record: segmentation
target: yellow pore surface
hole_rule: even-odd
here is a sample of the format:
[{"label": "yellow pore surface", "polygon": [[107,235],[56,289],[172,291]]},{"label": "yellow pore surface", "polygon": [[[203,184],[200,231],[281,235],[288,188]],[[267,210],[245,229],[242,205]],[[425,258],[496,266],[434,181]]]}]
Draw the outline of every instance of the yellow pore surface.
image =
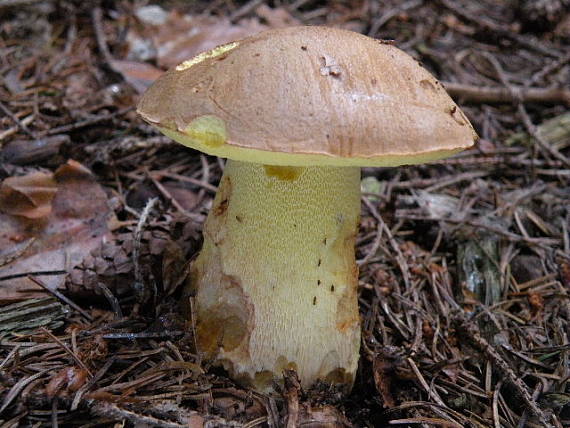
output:
[{"label": "yellow pore surface", "polygon": [[316,153],[297,153],[275,152],[265,150],[253,149],[232,144],[228,139],[228,134],[223,120],[213,115],[207,115],[196,118],[185,128],[183,132],[161,127],[157,127],[162,133],[179,143],[210,155],[246,162],[252,162],[269,165],[292,166],[313,166],[317,165],[330,166],[352,166],[389,167],[412,164],[420,164],[446,158],[462,151],[463,148],[458,149],[421,152],[412,155],[408,154],[391,154],[378,157],[354,157],[346,158]]}]

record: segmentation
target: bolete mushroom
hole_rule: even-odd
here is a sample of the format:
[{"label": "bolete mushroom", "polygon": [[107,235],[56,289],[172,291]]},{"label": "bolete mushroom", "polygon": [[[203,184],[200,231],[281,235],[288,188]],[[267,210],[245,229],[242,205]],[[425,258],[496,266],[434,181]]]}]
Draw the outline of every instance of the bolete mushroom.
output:
[{"label": "bolete mushroom", "polygon": [[305,388],[320,379],[351,387],[358,362],[360,331],[357,297],[358,270],[354,251],[360,211],[360,167],[415,164],[447,157],[473,145],[476,136],[471,124],[445,91],[441,84],[411,57],[389,44],[344,30],[322,27],[292,27],[269,31],[210,50],[184,62],[160,77],[147,91],[138,105],[139,115],[175,141],[208,154],[228,158],[218,191],[204,227],[204,246],[191,268],[191,293],[195,301],[196,338],[199,351],[222,364],[236,380],[267,392],[285,368],[295,368]]}]

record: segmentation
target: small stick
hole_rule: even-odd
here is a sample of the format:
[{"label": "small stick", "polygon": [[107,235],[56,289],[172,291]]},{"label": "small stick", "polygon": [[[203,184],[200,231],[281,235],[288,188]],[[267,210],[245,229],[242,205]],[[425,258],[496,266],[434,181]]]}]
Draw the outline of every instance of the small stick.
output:
[{"label": "small stick", "polygon": [[57,416],[58,410],[58,399],[57,395],[55,396],[54,396],[52,400],[51,415],[52,428],[58,428],[58,414]]},{"label": "small stick", "polygon": [[0,268],[11,263],[25,253],[30,246],[35,242],[36,238],[32,238],[27,241],[19,248],[11,253],[0,257]]},{"label": "small stick", "polygon": [[196,222],[202,223],[203,219],[203,216],[190,212],[185,209],[180,204],[170,193],[152,174],[148,173],[147,175],[163,196],[181,213],[185,216]]},{"label": "small stick", "polygon": [[423,376],[415,363],[409,356],[406,360],[420,383],[430,398],[433,398],[435,402],[444,408],[448,408],[447,407],[437,392],[429,386],[427,382]]},{"label": "small stick", "polygon": [[514,387],[522,399],[526,407],[540,422],[545,427],[553,427],[548,421],[545,414],[538,406],[529,393],[526,386],[517,374],[510,368],[508,364],[501,356],[480,334],[473,325],[470,325],[468,321],[460,314],[456,314],[452,319],[458,326],[462,333],[466,334],[467,338],[482,352],[492,361],[494,365],[500,369],[505,377]]},{"label": "small stick", "polygon": [[250,1],[246,3],[241,7],[232,13],[229,18],[230,22],[235,22],[246,15],[253,11],[258,6],[262,3],[263,3],[263,0],[250,0]]},{"label": "small stick", "polygon": [[536,141],[541,148],[557,159],[565,165],[565,166],[570,168],[570,160],[560,152],[556,148],[551,145],[537,132],[537,128],[532,122],[522,102],[519,102],[518,107],[518,111],[528,132]]},{"label": "small stick", "polygon": [[[522,119],[527,131],[536,141],[541,149],[557,159],[570,168],[570,161],[561,153],[557,149],[553,147],[538,133],[527,112],[521,97],[521,91],[516,91],[509,81],[500,63],[493,55],[484,53],[486,54],[484,55],[494,68],[500,81],[511,94],[517,106],[518,112]],[[568,103],[566,104],[570,104],[570,94],[569,92]]]},{"label": "small stick", "polygon": [[286,399],[287,405],[287,417],[286,428],[297,428],[299,415],[299,402],[300,382],[297,373],[293,370],[285,370],[283,374],[284,380],[285,390],[283,395]]},{"label": "small stick", "polygon": [[76,355],[73,352],[68,346],[44,327],[40,327],[40,329],[59,345],[68,355],[70,355],[75,362],[88,373],[89,377],[93,377],[92,373],[82,360]]},{"label": "small stick", "polygon": [[123,314],[121,309],[120,304],[117,298],[111,291],[107,286],[102,283],[98,283],[97,285],[103,293],[107,300],[111,306],[115,315],[116,319],[123,319]]},{"label": "small stick", "polygon": [[563,104],[570,105],[570,90],[568,89],[554,87],[546,88],[527,88],[520,86],[511,86],[512,91],[506,88],[500,87],[494,87],[478,86],[449,82],[442,82],[442,84],[451,96],[455,98],[460,98],[463,102],[484,103],[510,103],[518,101],[551,104]]},{"label": "small stick", "polygon": [[[55,289],[52,289],[46,285],[43,281],[32,276],[28,275],[27,278],[44,289],[45,290],[50,293],[58,299],[71,307],[79,313],[89,321],[93,321],[92,316],[88,313],[67,297]],[[64,274],[68,272],[63,271]]]},{"label": "small stick", "polygon": [[38,271],[28,272],[13,274],[2,276],[0,276],[0,281],[4,281],[23,277],[34,276],[49,276],[64,275],[68,272],[64,270],[55,270],[53,271]]},{"label": "small stick", "polygon": [[450,10],[463,19],[469,21],[482,30],[487,32],[490,31],[500,36],[514,41],[527,49],[553,57],[560,58],[561,53],[556,50],[546,46],[534,39],[525,35],[516,33],[510,30],[505,26],[485,17],[484,14],[478,14],[470,13],[466,7],[461,2],[449,0],[438,0],[443,6]]},{"label": "small stick", "polygon": [[131,106],[116,111],[112,113],[102,115],[81,121],[51,129],[43,134],[42,136],[66,133],[88,126],[101,122],[112,119],[116,117],[121,116],[135,109]]},{"label": "small stick", "polygon": [[113,69],[112,62],[113,62],[113,58],[107,45],[103,26],[102,21],[103,13],[101,7],[96,7],[92,10],[91,17],[92,15],[93,26],[95,33],[98,48],[105,61],[110,68]]},{"label": "small stick", "polygon": [[35,3],[38,3],[43,0],[0,0],[0,8],[9,7],[19,7]]},{"label": "small stick", "polygon": [[142,234],[144,227],[147,222],[150,213],[152,209],[158,200],[158,198],[150,198],[147,202],[140,216],[135,230],[134,237],[135,242],[134,245],[133,255],[134,271],[135,281],[141,284],[143,280],[139,262]]},{"label": "small stick", "polygon": [[32,131],[30,131],[28,127],[21,121],[19,119],[10,109],[1,102],[0,103],[0,109],[16,123],[20,129],[28,135],[35,140],[37,138]]}]

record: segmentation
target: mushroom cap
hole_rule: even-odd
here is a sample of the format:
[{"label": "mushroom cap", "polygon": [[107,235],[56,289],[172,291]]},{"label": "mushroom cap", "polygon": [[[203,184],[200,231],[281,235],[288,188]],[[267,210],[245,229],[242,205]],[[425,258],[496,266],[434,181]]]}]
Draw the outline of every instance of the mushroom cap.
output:
[{"label": "mushroom cap", "polygon": [[443,158],[472,146],[477,136],[470,123],[439,82],[413,58],[390,44],[352,32],[335,28],[307,26],[270,30],[245,39],[220,46],[186,61],[162,75],[144,94],[138,106],[138,113],[147,121],[178,142],[208,154],[244,161],[275,165],[391,166],[420,163]]}]

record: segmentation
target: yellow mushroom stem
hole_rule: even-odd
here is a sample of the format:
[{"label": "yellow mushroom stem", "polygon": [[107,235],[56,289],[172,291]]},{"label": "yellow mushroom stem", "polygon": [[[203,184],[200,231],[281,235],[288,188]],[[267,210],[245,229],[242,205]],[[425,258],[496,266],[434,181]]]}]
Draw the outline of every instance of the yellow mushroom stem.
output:
[{"label": "yellow mushroom stem", "polygon": [[357,295],[358,270],[355,261],[354,247],[360,212],[360,167],[292,167],[272,166],[228,160],[216,197],[205,225],[203,250],[192,265],[191,279],[196,321],[197,343],[200,352],[222,364],[235,379],[260,391],[271,392],[274,381],[281,379],[283,370],[290,367],[296,370],[305,388],[320,379],[351,387],[357,367],[360,337]]}]

